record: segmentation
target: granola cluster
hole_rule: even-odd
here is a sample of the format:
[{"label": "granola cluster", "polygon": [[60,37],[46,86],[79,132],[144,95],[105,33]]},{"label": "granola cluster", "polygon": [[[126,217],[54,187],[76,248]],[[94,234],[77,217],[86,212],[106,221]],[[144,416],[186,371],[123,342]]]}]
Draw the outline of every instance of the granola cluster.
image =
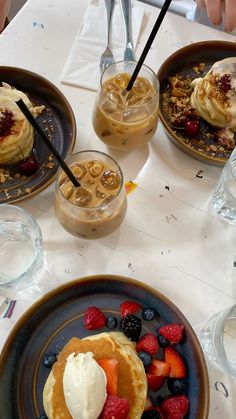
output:
[{"label": "granola cluster", "polygon": [[[198,77],[202,77],[206,74],[207,70],[205,63],[199,63],[198,65],[194,65],[188,75],[181,73],[169,77],[167,84],[161,95],[161,101],[162,111],[167,121],[171,128],[180,140],[196,151],[209,157],[218,157],[227,160],[235,146],[235,134],[229,129],[214,127],[205,120],[201,119],[191,104],[191,98],[193,91],[192,81]],[[213,87],[208,93],[209,97],[214,97],[219,103],[223,103],[226,109],[231,107],[227,94],[231,87],[229,76],[226,74],[220,78],[212,72],[210,75],[210,81]],[[201,89],[198,90],[199,95],[205,95],[204,86],[204,80]],[[229,112],[228,119],[232,118]]]}]

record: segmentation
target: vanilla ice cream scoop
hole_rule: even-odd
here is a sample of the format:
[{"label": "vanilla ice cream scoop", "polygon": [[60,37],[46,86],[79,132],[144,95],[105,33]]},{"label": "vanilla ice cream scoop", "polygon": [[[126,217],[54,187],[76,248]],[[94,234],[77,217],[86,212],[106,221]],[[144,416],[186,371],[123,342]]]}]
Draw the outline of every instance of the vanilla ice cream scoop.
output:
[{"label": "vanilla ice cream scoop", "polygon": [[191,106],[196,109],[198,114],[212,125],[216,127],[227,128],[235,132],[236,132],[236,57],[230,57],[215,63],[203,78],[197,78],[193,80],[192,85],[194,88],[191,98]]},{"label": "vanilla ice cream scoop", "polygon": [[95,360],[91,351],[86,353],[79,353],[76,357],[74,353],[72,353],[68,356],[63,378],[63,385],[64,395],[67,407],[73,419],[97,419],[102,411],[107,396],[106,389],[107,381],[106,376],[103,370]]}]

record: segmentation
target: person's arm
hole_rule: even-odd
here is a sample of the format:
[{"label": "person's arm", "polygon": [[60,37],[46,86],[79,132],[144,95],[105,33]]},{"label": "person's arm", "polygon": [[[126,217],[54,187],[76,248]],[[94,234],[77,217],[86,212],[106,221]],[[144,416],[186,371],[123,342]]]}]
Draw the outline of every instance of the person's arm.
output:
[{"label": "person's arm", "polygon": [[7,15],[9,11],[10,7],[10,0],[0,0],[0,33],[3,30]]},{"label": "person's arm", "polygon": [[236,26],[236,0],[196,0],[197,5],[202,8],[206,9],[208,16],[211,22],[215,25],[219,25],[222,20],[222,15],[223,17],[224,29],[227,31],[232,31]]}]

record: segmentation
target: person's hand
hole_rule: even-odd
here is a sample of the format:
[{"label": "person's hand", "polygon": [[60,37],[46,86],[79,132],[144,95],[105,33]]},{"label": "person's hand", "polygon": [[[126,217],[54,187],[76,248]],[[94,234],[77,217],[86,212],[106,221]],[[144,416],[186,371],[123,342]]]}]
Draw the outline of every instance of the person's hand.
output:
[{"label": "person's hand", "polygon": [[196,0],[197,5],[201,8],[206,8],[208,16],[213,25],[219,25],[222,20],[222,13],[224,16],[224,29],[227,31],[232,31],[236,26],[236,0]]}]

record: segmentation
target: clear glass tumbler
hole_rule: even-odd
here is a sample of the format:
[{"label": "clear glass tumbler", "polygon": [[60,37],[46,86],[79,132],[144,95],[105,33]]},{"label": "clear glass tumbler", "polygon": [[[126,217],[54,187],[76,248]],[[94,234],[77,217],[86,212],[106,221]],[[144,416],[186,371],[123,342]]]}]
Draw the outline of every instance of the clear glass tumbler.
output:
[{"label": "clear glass tumbler", "polygon": [[217,366],[221,369],[225,371],[235,377],[236,377],[236,305],[233,306],[216,314],[210,318],[208,322],[205,324],[200,333],[200,338],[204,351],[211,362],[212,361]]},{"label": "clear glass tumbler", "polygon": [[236,148],[235,148],[226,164],[225,164],[216,189],[212,196],[211,200],[211,204],[214,212],[218,218],[231,224],[236,224]]},{"label": "clear glass tumbler", "polygon": [[70,233],[78,237],[90,239],[94,239],[108,235],[116,229],[121,223],[126,215],[127,205],[127,200],[122,171],[119,165],[115,160],[105,153],[93,150],[78,152],[65,160],[79,181],[82,187],[75,188],[62,170],[59,170],[56,181],[55,188],[55,199],[54,203],[56,216],[64,228]]},{"label": "clear glass tumbler", "polygon": [[138,75],[130,92],[126,92],[126,88],[137,63],[128,61],[118,62],[108,67],[101,76],[100,87],[97,95],[93,113],[93,127],[99,139],[109,147],[123,151],[130,151],[147,145],[153,136],[157,127],[159,104],[159,81],[156,74],[147,66],[143,65]]},{"label": "clear glass tumbler", "polygon": [[28,281],[33,282],[40,270],[43,263],[43,244],[41,231],[37,223],[30,213],[19,207],[7,204],[1,204],[0,207],[0,288],[19,287]]}]

